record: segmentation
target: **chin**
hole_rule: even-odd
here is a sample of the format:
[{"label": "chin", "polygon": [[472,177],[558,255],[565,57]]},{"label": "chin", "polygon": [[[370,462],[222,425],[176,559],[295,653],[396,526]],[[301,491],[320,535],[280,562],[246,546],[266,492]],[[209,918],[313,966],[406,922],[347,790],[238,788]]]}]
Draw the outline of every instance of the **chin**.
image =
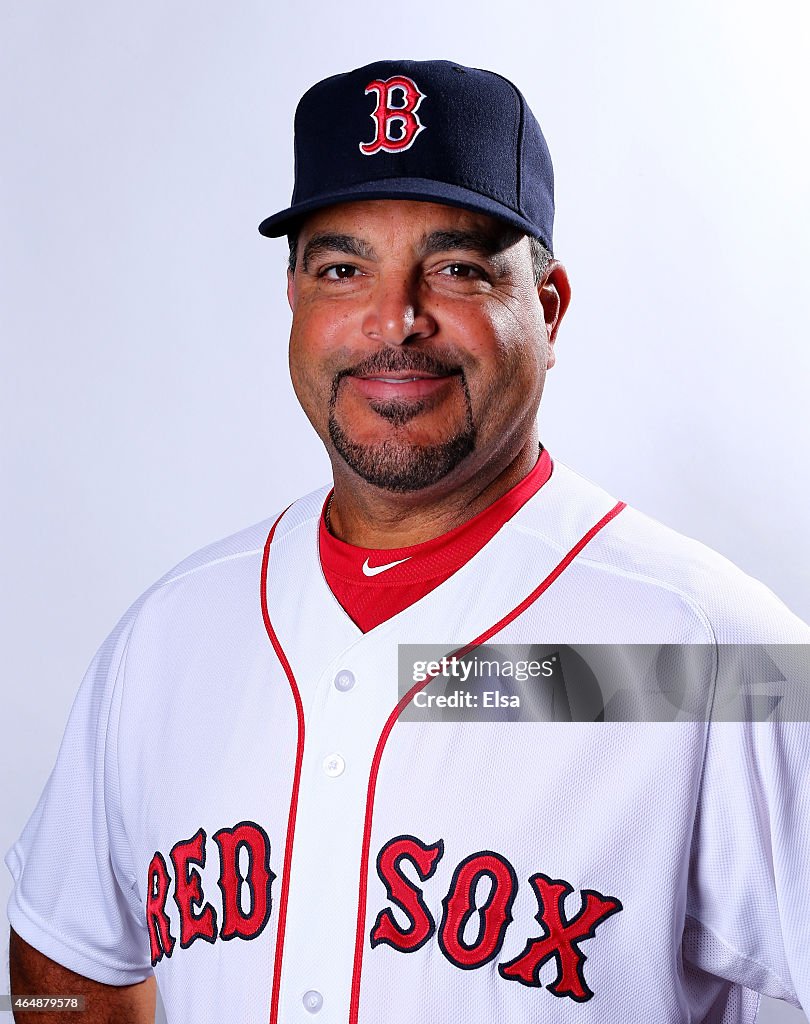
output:
[{"label": "chin", "polygon": [[474,428],[461,430],[446,440],[428,443],[418,443],[404,439],[395,432],[390,436],[374,440],[368,439],[358,440],[349,436],[335,420],[331,419],[329,425],[329,436],[336,453],[349,468],[364,481],[376,487],[395,493],[412,493],[432,487],[454,471],[475,450],[476,436]]}]

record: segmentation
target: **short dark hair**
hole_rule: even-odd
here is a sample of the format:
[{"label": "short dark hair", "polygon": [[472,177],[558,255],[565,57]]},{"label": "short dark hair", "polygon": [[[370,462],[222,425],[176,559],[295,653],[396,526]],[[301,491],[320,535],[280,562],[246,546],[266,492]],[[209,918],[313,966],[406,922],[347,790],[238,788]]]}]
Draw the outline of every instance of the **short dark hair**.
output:
[{"label": "short dark hair", "polygon": [[[532,236],[528,236],[530,252],[533,266],[535,284],[539,283],[552,260],[553,256],[540,240]],[[294,273],[297,265],[297,253],[298,233],[288,234],[289,254],[288,265],[290,272]]]},{"label": "short dark hair", "polygon": [[543,277],[547,268],[553,260],[553,255],[538,238],[529,235],[529,245],[533,267],[535,285],[538,284]]}]

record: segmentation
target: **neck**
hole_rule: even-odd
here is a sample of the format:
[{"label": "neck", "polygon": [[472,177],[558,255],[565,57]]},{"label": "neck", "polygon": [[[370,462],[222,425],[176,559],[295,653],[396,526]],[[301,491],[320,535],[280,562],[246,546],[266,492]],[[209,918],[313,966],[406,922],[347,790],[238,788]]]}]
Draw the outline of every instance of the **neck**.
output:
[{"label": "neck", "polygon": [[329,511],[329,529],[336,537],[350,544],[371,549],[400,548],[428,541],[459,526],[495,502],[530,472],[538,459],[539,441],[536,425],[530,437],[517,452],[503,452],[480,467],[468,467],[465,478],[445,481],[425,491],[402,494],[384,491],[361,480],[337,457],[333,457],[334,492]]}]

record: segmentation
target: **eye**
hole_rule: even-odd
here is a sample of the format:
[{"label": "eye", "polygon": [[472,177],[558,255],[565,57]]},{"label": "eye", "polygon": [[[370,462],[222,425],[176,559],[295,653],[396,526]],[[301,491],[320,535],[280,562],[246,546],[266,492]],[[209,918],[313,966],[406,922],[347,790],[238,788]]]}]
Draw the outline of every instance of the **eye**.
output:
[{"label": "eye", "polygon": [[318,276],[332,280],[341,280],[350,279],[356,275],[358,269],[354,266],[349,264],[335,264],[322,269]]},{"label": "eye", "polygon": [[482,270],[472,265],[460,262],[456,262],[448,265],[439,270],[439,274],[460,280],[475,279],[484,279],[485,276]]}]

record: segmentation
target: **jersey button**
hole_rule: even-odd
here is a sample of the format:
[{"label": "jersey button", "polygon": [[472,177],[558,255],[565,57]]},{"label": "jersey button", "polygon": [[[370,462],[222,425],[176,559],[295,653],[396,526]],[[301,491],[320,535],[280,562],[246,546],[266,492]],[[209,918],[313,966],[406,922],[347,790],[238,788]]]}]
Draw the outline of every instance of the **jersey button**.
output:
[{"label": "jersey button", "polygon": [[352,689],[355,684],[355,675],[349,670],[340,670],[335,677],[334,682],[335,688],[341,692],[347,692]]},{"label": "jersey button", "polygon": [[323,998],[320,992],[313,990],[309,990],[304,995],[302,1000],[304,1006],[309,1013],[316,1013],[320,1011],[323,1005]]},{"label": "jersey button", "polygon": [[340,755],[335,753],[325,757],[322,763],[323,770],[326,775],[332,778],[336,778],[343,774],[346,766],[344,758]]}]

